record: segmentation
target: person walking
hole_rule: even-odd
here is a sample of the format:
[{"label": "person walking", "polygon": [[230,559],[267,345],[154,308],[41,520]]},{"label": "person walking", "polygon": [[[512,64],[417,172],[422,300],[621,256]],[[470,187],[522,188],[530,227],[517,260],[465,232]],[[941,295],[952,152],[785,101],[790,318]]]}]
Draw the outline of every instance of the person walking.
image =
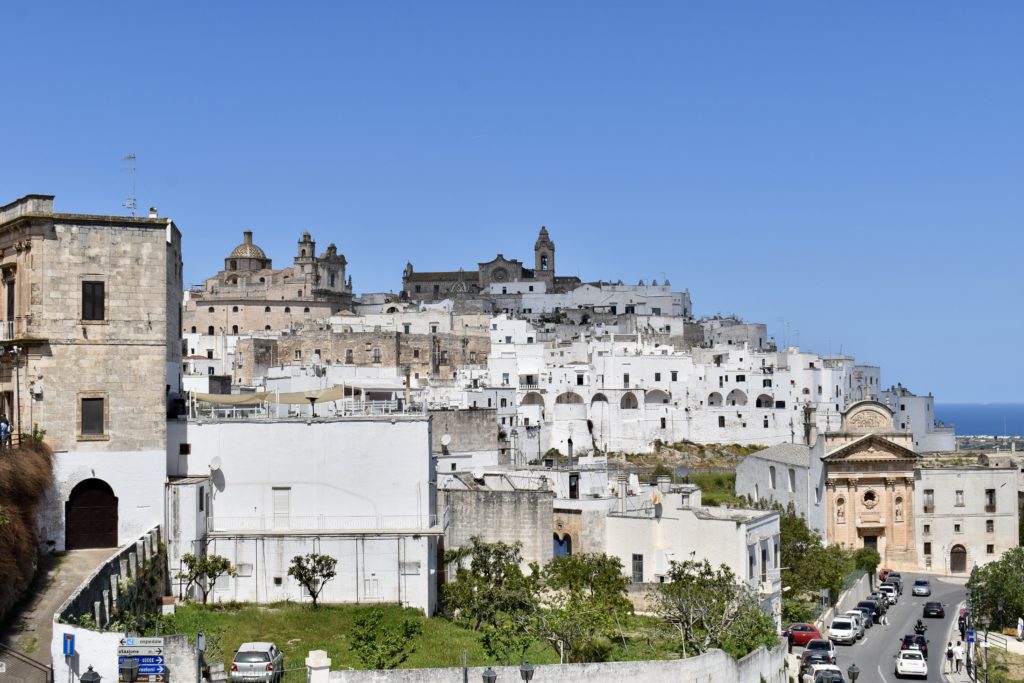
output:
[{"label": "person walking", "polygon": [[11,435],[11,426],[5,414],[0,414],[0,449],[6,449],[10,447]]},{"label": "person walking", "polygon": [[946,662],[945,673],[953,673],[954,659],[954,651],[953,646],[951,641],[948,641],[947,646],[945,653]]},{"label": "person walking", "polygon": [[955,669],[956,673],[960,673],[965,659],[965,651],[961,641],[959,639],[954,649]]}]

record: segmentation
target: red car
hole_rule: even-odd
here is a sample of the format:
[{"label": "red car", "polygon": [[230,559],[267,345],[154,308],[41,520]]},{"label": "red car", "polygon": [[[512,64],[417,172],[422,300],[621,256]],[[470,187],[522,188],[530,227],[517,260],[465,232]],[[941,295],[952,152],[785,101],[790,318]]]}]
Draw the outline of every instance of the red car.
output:
[{"label": "red car", "polygon": [[805,646],[811,639],[823,639],[823,636],[813,624],[805,623],[793,623],[788,628],[784,629],[782,635],[787,638],[791,638],[793,645],[800,646]]}]

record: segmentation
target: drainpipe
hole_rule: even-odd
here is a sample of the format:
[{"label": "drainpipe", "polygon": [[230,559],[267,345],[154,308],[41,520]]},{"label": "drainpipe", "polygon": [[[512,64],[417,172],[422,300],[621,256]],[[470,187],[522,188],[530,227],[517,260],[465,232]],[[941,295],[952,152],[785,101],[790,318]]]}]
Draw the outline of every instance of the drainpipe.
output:
[{"label": "drainpipe", "polygon": [[619,512],[623,514],[626,512],[627,506],[626,500],[628,491],[628,474],[621,472],[617,475],[619,495]]}]

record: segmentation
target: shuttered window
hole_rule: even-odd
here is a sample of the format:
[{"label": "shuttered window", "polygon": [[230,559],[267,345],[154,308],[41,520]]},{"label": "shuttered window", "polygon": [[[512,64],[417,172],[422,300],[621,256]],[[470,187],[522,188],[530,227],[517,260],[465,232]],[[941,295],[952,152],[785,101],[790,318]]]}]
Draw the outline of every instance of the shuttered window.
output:
[{"label": "shuttered window", "polygon": [[104,433],[104,399],[100,398],[82,398],[81,403],[82,429],[81,433],[85,436],[102,436]]},{"label": "shuttered window", "polygon": [[100,281],[84,281],[82,284],[82,320],[101,321],[105,319],[104,290],[104,282]]}]

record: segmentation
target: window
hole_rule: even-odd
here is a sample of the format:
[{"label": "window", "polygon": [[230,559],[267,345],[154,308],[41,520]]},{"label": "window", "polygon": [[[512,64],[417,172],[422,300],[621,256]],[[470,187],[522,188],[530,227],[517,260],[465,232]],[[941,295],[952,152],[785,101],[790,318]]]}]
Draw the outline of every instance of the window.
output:
[{"label": "window", "polygon": [[381,351],[379,347],[372,348],[372,362],[377,363],[381,363]]},{"label": "window", "polygon": [[210,336],[214,336],[215,334],[214,326],[209,326],[207,331],[207,335]]},{"label": "window", "polygon": [[962,524],[958,522],[954,524],[954,533],[961,533],[962,529]]},{"label": "window", "polygon": [[725,417],[723,416],[719,416],[718,419],[718,426],[723,429],[726,425],[725,424]]},{"label": "window", "polygon": [[509,373],[502,373],[502,385],[506,386],[509,385],[510,376]]},{"label": "window", "polygon": [[737,374],[735,380],[737,382],[741,382],[745,381],[745,375],[741,374]]},{"label": "window", "polygon": [[469,359],[470,363],[476,363],[477,361],[477,352],[475,351],[470,351],[469,354]]},{"label": "window", "polygon": [[623,376],[623,384],[624,388],[629,386],[630,375],[626,372]]},{"label": "window", "polygon": [[931,555],[932,553],[932,546],[931,542],[924,542],[924,555]]},{"label": "window", "polygon": [[660,425],[661,429],[665,429],[667,424],[667,420],[665,417],[661,417],[660,420]]},{"label": "window", "polygon": [[353,349],[347,349],[345,353],[345,364],[353,364]]},{"label": "window", "polygon": [[105,396],[82,396],[80,404],[80,437],[103,437],[106,433],[105,427],[106,419],[106,413]]},{"label": "window", "polygon": [[203,512],[205,508],[205,487],[200,486],[198,492],[198,511]]},{"label": "window", "polygon": [[266,306],[265,309],[265,313],[269,313],[271,312],[271,308],[268,306]]},{"label": "window", "polygon": [[305,314],[309,314],[310,312],[310,308],[308,307],[304,307],[303,313]]},{"label": "window", "polygon": [[661,381],[661,374],[660,372],[656,372],[655,374],[654,372],[654,381],[659,382]]},{"label": "window", "polygon": [[416,348],[417,349],[413,349],[413,358],[416,359],[420,358],[420,349]]},{"label": "window", "polygon": [[446,350],[442,350],[440,354],[440,364],[445,365],[449,364],[448,363],[448,351]]},{"label": "window", "polygon": [[411,324],[407,323],[403,323],[403,333],[406,334],[410,334],[411,330]]},{"label": "window", "polygon": [[994,554],[995,550],[994,549],[994,544],[987,544],[986,547],[986,553],[990,555]]},{"label": "window", "polygon": [[769,487],[774,490],[776,487],[776,470],[774,466],[769,466]]},{"label": "window", "polygon": [[301,360],[302,356],[301,350],[297,348],[294,352],[294,360]]},{"label": "window", "polygon": [[996,489],[985,489],[985,508],[986,512],[996,512]]},{"label": "window", "polygon": [[923,527],[923,533],[927,535],[928,534],[930,534],[930,524],[924,524]]},{"label": "window", "polygon": [[923,509],[925,513],[932,513],[934,510],[934,489],[925,489],[923,492]]},{"label": "window", "polygon": [[197,333],[197,328],[196,326],[192,326],[191,329],[191,333]]},{"label": "window", "polygon": [[239,311],[239,310],[238,306],[233,306],[232,311],[234,313],[238,313]]},{"label": "window", "polygon": [[767,429],[769,426],[769,421],[767,417],[766,416],[763,420],[763,428]]},{"label": "window", "polygon": [[284,310],[285,313],[290,313],[290,307],[288,307],[286,306]]},{"label": "window", "polygon": [[415,291],[416,293],[420,293],[421,291],[421,286],[419,285],[415,285]]},{"label": "window", "polygon": [[670,378],[671,376],[671,381],[675,382],[678,378],[678,372],[676,371],[671,371]]},{"label": "window", "polygon": [[503,408],[507,407],[507,399],[505,398],[501,398],[500,401],[500,406]]},{"label": "window", "polygon": [[430,333],[433,334],[439,333],[438,332],[439,327],[437,323],[431,323],[430,326]]},{"label": "window", "polygon": [[239,329],[238,325],[233,325],[232,328],[232,334],[234,335],[238,335],[239,333]]},{"label": "window", "polygon": [[576,377],[576,382],[577,386],[583,386],[584,384],[584,375],[582,374],[577,374]]},{"label": "window", "polygon": [[961,507],[964,506],[964,494],[963,490],[955,490],[955,506]]},{"label": "window", "polygon": [[986,533],[994,533],[994,520],[988,519],[990,520],[986,520]]},{"label": "window", "polygon": [[772,380],[770,379],[763,379],[762,384],[763,387],[768,388],[772,387]]},{"label": "window", "polygon": [[512,337],[510,336],[505,336],[505,343],[509,344],[512,343]]},{"label": "window", "polygon": [[100,281],[84,281],[82,284],[82,320],[95,321],[101,321],[105,319],[104,296],[104,282]]},{"label": "window", "polygon": [[796,476],[795,469],[789,467],[788,474],[789,492],[795,492]]},{"label": "window", "polygon": [[632,554],[632,583],[643,583],[644,576],[643,571],[643,554]]},{"label": "window", "polygon": [[438,295],[440,290],[440,286],[436,284],[434,285],[433,286],[433,291],[434,295]]}]

